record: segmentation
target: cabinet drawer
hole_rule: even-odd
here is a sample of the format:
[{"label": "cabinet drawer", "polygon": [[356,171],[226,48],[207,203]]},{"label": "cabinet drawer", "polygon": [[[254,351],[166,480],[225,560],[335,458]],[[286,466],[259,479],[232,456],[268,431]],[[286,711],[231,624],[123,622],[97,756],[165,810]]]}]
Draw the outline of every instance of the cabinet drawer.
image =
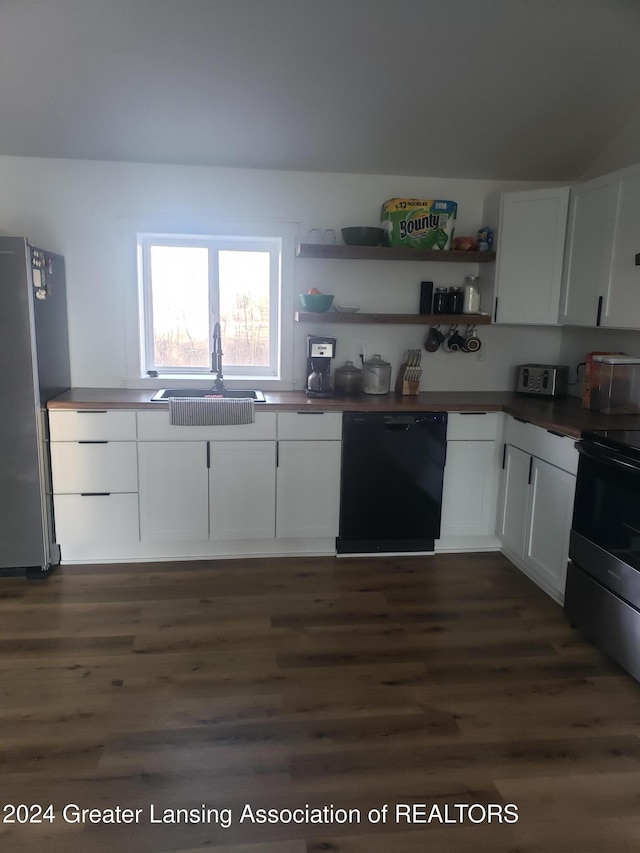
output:
[{"label": "cabinet drawer", "polygon": [[539,427],[535,433],[535,439],[533,453],[540,458],[572,474],[576,474],[577,472],[579,454],[575,447],[575,439],[555,434]]},{"label": "cabinet drawer", "polygon": [[143,411],[138,411],[138,440],[143,441],[170,441],[206,440],[220,441],[259,440],[276,439],[276,413],[266,412],[255,412],[255,422],[251,424],[216,426],[179,426],[171,424],[168,410],[163,412]]},{"label": "cabinet drawer", "polygon": [[138,498],[137,494],[112,494],[110,495],[56,495],[54,499],[54,509],[56,540],[61,547],[64,558],[64,546],[79,543],[107,543],[111,544],[135,542],[139,541]]},{"label": "cabinet drawer", "polygon": [[459,413],[453,412],[448,414],[447,435],[447,441],[460,440],[495,440],[498,436],[502,416],[500,412],[482,413]]},{"label": "cabinet drawer", "polygon": [[71,411],[54,410],[49,412],[50,436],[51,441],[75,441],[92,440],[115,441],[136,441],[136,412],[112,410],[100,411],[87,410]]},{"label": "cabinet drawer", "polygon": [[342,413],[314,412],[287,412],[278,414],[278,440],[339,440],[342,436]]},{"label": "cabinet drawer", "polygon": [[62,442],[53,442],[51,448],[52,481],[54,493],[108,492],[138,492],[137,472],[137,450],[135,442],[82,443]]},{"label": "cabinet drawer", "polygon": [[528,453],[533,453],[535,436],[535,433],[538,428],[528,422],[524,422],[510,416],[507,420],[505,432],[505,442],[519,448]]}]

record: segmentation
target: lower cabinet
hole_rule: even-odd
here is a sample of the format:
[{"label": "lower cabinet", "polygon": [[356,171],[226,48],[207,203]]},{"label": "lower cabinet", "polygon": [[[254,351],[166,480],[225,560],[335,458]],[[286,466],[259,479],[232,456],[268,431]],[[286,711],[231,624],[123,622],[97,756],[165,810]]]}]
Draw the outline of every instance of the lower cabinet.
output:
[{"label": "lower cabinet", "polygon": [[209,539],[209,509],[207,455],[207,442],[195,441],[160,441],[156,442],[138,442],[139,475],[140,533],[141,542],[200,541]]},{"label": "lower cabinet", "polygon": [[450,413],[448,417],[446,466],[444,474],[440,539],[436,541],[436,552],[487,549],[496,549],[499,543],[495,534],[499,470],[500,435],[503,415],[499,413]]},{"label": "lower cabinet", "polygon": [[209,446],[209,538],[214,539],[273,539],[275,534],[275,519],[276,443],[271,441],[211,442]]},{"label": "lower cabinet", "polygon": [[[498,513],[497,532],[502,544],[502,550],[523,572],[559,603],[563,603],[577,464],[577,455],[571,439],[554,434],[529,424],[521,425],[516,422],[511,430],[508,422]],[[510,439],[518,442],[521,446],[509,443]]]},{"label": "lower cabinet", "polygon": [[301,538],[334,537],[338,535],[340,492],[341,440],[304,441],[286,440],[278,443],[276,537],[281,538]]},{"label": "lower cabinet", "polygon": [[202,441],[139,442],[140,496],[140,527],[141,541],[205,541],[211,539],[273,538],[275,529],[275,441],[202,442]]}]

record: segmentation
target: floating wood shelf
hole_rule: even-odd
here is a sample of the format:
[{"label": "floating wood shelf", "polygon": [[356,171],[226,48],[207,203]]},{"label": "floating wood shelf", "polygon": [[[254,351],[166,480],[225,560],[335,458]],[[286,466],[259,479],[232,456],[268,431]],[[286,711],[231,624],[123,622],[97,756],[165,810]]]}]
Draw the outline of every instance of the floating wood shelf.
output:
[{"label": "floating wood shelf", "polygon": [[405,247],[376,247],[302,243],[297,247],[296,256],[302,258],[325,259],[407,261],[474,263],[485,263],[494,261],[496,256],[495,252],[490,252],[441,250],[428,250]]},{"label": "floating wood shelf", "polygon": [[444,315],[396,314],[369,313],[310,312],[296,312],[294,321],[302,323],[382,324],[423,325],[428,326],[440,324],[445,325],[489,325],[492,319],[487,315],[450,314]]}]

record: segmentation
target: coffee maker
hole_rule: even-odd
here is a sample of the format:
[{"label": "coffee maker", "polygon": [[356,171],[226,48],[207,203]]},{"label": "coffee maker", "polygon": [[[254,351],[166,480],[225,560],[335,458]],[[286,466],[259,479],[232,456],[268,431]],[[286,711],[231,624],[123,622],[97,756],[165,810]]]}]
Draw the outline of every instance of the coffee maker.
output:
[{"label": "coffee maker", "polygon": [[307,377],[306,393],[308,397],[333,397],[333,378],[331,374],[331,362],[335,358],[336,348],[336,339],[331,337],[324,337],[307,335]]}]

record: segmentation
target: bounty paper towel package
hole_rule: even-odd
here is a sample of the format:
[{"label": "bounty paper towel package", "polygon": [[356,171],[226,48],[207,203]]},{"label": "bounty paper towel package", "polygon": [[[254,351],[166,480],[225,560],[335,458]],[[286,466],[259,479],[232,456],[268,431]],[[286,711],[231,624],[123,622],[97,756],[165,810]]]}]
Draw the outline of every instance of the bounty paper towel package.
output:
[{"label": "bounty paper towel package", "polygon": [[385,230],[383,245],[394,247],[408,247],[435,250],[445,250],[450,248],[453,235],[458,204],[452,201],[440,200],[427,200],[408,198],[393,198],[382,204],[381,223]]}]

